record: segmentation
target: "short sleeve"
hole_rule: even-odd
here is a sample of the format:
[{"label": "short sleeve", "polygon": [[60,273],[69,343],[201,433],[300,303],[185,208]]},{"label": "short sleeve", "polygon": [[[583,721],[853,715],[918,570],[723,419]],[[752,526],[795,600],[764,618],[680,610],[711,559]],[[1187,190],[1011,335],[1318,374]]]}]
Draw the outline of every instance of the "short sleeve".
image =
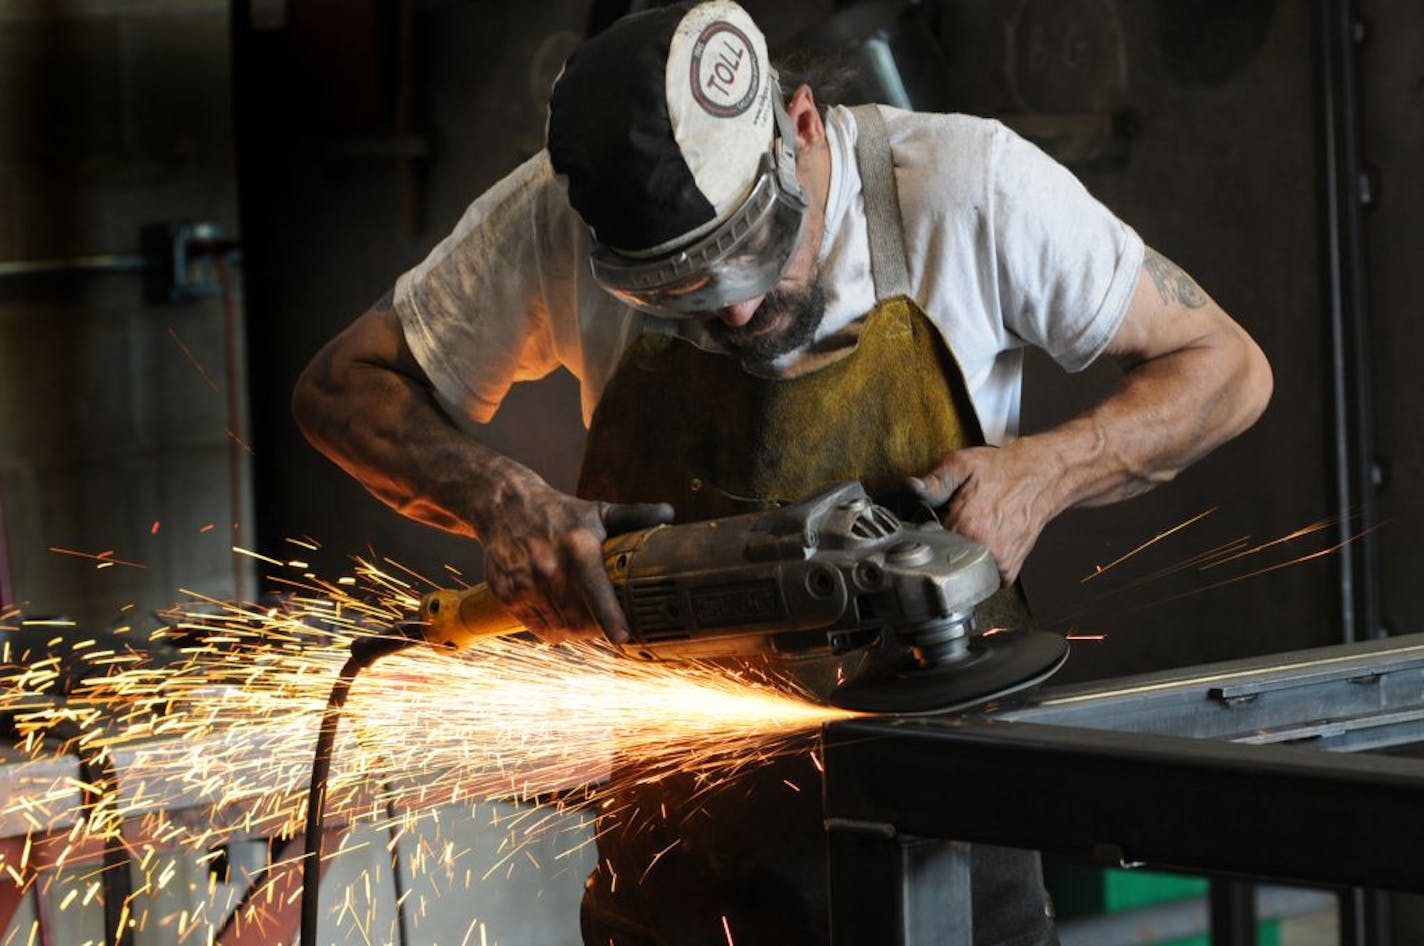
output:
[{"label": "short sleeve", "polygon": [[997,129],[993,150],[991,224],[994,230],[1004,327],[1024,341],[1044,349],[1067,371],[1081,371],[1099,355],[1120,326],[1138,280],[1143,258],[1142,238],[1089,193],[1071,172],[1002,125]]},{"label": "short sleeve", "polygon": [[481,195],[467,210],[452,233],[436,246],[424,261],[398,279],[393,299],[410,349],[440,395],[477,422],[488,422],[514,382],[541,378],[563,363],[579,374],[576,266],[579,224],[551,173],[546,153],[540,152]]}]

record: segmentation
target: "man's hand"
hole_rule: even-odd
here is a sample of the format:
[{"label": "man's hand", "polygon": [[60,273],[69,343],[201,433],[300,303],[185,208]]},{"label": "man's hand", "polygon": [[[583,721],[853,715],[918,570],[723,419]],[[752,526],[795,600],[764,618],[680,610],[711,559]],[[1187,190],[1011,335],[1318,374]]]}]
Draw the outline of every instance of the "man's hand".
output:
[{"label": "man's hand", "polygon": [[602,545],[607,537],[672,521],[675,512],[668,504],[615,504],[583,500],[557,491],[527,469],[499,489],[486,513],[480,516],[484,523],[485,577],[493,593],[509,611],[539,637],[549,643],[601,633],[619,644],[628,638],[628,623],[603,566]]},{"label": "man's hand", "polygon": [[986,546],[994,555],[1005,582],[1015,579],[1045,524],[1067,508],[1118,502],[1171,480],[1181,470],[1253,423],[1266,406],[1273,385],[1269,365],[1254,341],[1179,267],[1149,248],[1125,317],[1103,351],[1128,368],[1121,388],[1091,410],[1055,428],[1009,442],[1001,448],[977,447],[953,451],[928,473],[906,484],[935,509],[947,505],[941,516],[947,526]]},{"label": "man's hand", "polygon": [[665,505],[616,505],[579,500],[555,490],[526,467],[490,449],[455,426],[437,402],[431,384],[407,344],[389,296],[327,345],[306,369],[293,395],[294,415],[310,440],[381,500],[411,519],[485,542],[487,578],[493,592],[515,616],[547,641],[602,631],[614,642],[627,638],[627,623],[602,565],[601,543],[610,535],[671,521],[673,510]]},{"label": "man's hand", "polygon": [[1004,585],[1014,581],[1041,532],[1058,509],[1053,490],[1056,472],[1020,440],[1001,447],[975,447],[950,452],[935,469],[921,477],[908,479],[907,485],[920,499],[937,509],[946,527],[987,547],[995,559]]}]

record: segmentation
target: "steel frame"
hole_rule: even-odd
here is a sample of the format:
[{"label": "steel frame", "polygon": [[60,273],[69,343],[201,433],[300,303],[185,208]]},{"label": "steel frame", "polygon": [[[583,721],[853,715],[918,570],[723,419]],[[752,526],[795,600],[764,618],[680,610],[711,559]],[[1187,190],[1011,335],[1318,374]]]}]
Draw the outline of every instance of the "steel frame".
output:
[{"label": "steel frame", "polygon": [[[1424,741],[1424,635],[1412,635],[1129,678],[1103,685],[1048,689],[1030,701],[956,717],[860,718],[824,726],[824,797],[832,880],[832,937],[835,945],[885,940],[890,928],[904,946],[956,946],[973,942],[960,916],[943,925],[887,923],[887,918],[966,909],[967,894],[940,891],[946,870],[924,847],[939,841],[988,843],[1057,852],[1099,863],[1269,878],[1302,884],[1424,891],[1417,846],[1424,835],[1424,760],[1358,752]],[[960,844],[941,857],[961,856]]]}]

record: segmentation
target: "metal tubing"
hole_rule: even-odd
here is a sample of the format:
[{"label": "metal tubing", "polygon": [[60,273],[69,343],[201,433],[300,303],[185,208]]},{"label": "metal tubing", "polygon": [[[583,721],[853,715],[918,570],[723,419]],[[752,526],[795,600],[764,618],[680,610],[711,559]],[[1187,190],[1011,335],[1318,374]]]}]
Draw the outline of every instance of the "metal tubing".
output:
[{"label": "metal tubing", "polygon": [[882,941],[900,946],[974,946],[969,844],[902,835],[886,824],[830,819],[827,824],[831,946],[854,946]]},{"label": "metal tubing", "polygon": [[[1383,636],[1378,542],[1372,531],[1354,539],[1349,515],[1357,511],[1367,529],[1379,522],[1371,374],[1368,271],[1363,220],[1366,172],[1362,157],[1361,112],[1355,51],[1364,30],[1352,0],[1317,0],[1316,23],[1325,208],[1333,419],[1335,426],[1335,484],[1340,550],[1340,606],[1342,635],[1345,641]],[[1355,889],[1341,894],[1340,929],[1342,946],[1388,946],[1387,901],[1380,895]]]},{"label": "metal tubing", "polygon": [[62,259],[0,261],[0,280],[86,274],[126,274],[143,273],[151,264],[144,256],[137,254],[102,254]]},{"label": "metal tubing", "polygon": [[1214,878],[1209,883],[1209,893],[1211,940],[1212,946],[1257,946],[1254,886],[1249,883],[1230,879]]},{"label": "metal tubing", "polygon": [[1354,888],[1340,891],[1338,906],[1339,934],[1341,946],[1387,946],[1393,937],[1390,922],[1390,901],[1388,895],[1379,891]]},{"label": "metal tubing", "polygon": [[1360,753],[1344,754],[1127,732],[952,718],[860,718],[829,723],[823,730],[826,817],[892,826],[895,833],[1057,852],[1102,863],[1155,866],[1197,872],[1226,873],[1329,886],[1350,885],[1424,891],[1424,876],[1418,869],[1417,839],[1424,836],[1424,765],[1417,760]]},{"label": "metal tubing", "polygon": [[1318,0],[1316,22],[1325,218],[1325,251],[1327,257],[1332,416],[1335,448],[1334,467],[1339,541],[1341,632],[1345,641],[1382,636],[1379,579],[1378,544],[1373,532],[1359,536],[1353,513],[1369,528],[1378,522],[1370,342],[1368,271],[1363,223],[1363,184],[1366,172],[1362,159],[1360,110],[1354,51],[1359,24],[1350,0]]}]

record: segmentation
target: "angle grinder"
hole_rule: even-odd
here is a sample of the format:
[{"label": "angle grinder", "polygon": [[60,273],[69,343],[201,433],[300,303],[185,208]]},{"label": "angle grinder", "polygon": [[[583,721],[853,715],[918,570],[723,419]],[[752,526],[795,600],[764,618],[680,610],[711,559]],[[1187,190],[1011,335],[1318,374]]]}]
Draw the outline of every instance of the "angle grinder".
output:
[{"label": "angle grinder", "polygon": [[[603,545],[605,566],[629,623],[630,638],[617,648],[630,658],[653,661],[693,661],[767,657],[793,671],[802,662],[836,660],[835,680],[813,694],[833,705],[861,712],[923,714],[963,709],[1042,682],[1063,664],[1069,647],[1059,635],[1028,629],[975,631],[973,609],[999,589],[999,572],[987,549],[935,523],[909,524],[872,500],[858,481],[837,485],[801,502],[768,511],[678,525],[662,525],[614,537]],[[524,630],[482,584],[463,591],[440,590],[426,596],[413,631],[426,643],[458,650],[478,639]]]}]

